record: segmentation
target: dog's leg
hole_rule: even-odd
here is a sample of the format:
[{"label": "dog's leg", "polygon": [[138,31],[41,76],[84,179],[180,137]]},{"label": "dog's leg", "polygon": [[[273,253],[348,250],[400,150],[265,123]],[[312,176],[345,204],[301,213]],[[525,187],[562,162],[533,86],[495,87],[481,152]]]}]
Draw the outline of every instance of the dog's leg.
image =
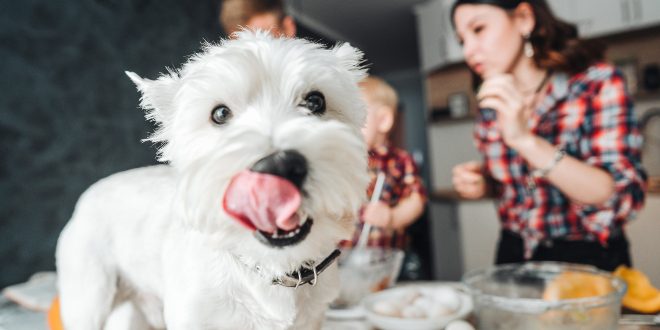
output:
[{"label": "dog's leg", "polygon": [[[167,330],[185,330],[200,329],[211,326],[210,325],[210,320],[205,319],[205,310],[208,309],[208,305],[206,306],[201,305],[189,295],[178,291],[176,294],[166,294],[164,301],[164,317]],[[204,326],[203,323],[209,323]]]},{"label": "dog's leg", "polygon": [[108,316],[111,312],[116,291],[115,280],[113,274],[107,274],[102,268],[89,268],[84,270],[80,270],[81,275],[77,276],[70,274],[66,274],[66,281],[60,281],[61,309],[61,314],[64,325],[67,330],[89,330],[102,329]]},{"label": "dog's leg", "polygon": [[94,253],[81,236],[73,232],[80,229],[70,224],[63,232],[60,238],[57,251],[58,287],[60,297],[61,315],[65,330],[102,330],[106,320],[112,309],[117,289],[117,278],[115,269],[104,264],[102,258]]},{"label": "dog's leg", "polygon": [[[136,313],[139,313],[147,323],[151,325],[151,328],[146,329],[166,329],[163,314],[163,307],[162,300],[154,295],[139,294],[133,297],[133,304],[137,309]],[[139,328],[135,328],[136,330]]]},{"label": "dog's leg", "polygon": [[115,308],[110,315],[105,326],[104,330],[147,330],[164,329],[164,327],[158,328],[151,327],[145,316],[131,301],[126,301]]}]

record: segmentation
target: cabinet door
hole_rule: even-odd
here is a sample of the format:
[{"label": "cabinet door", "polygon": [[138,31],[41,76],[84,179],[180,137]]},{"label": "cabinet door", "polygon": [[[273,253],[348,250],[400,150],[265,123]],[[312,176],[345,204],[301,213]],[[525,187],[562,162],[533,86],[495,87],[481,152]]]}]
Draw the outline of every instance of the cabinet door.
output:
[{"label": "cabinet door", "polygon": [[453,5],[454,0],[445,0],[443,6],[443,11],[444,13],[442,18],[443,24],[443,32],[447,56],[446,63],[456,63],[460,62],[464,60],[463,49],[459,42],[453,26],[450,15],[451,10],[451,6]]},{"label": "cabinet door", "polygon": [[643,27],[660,24],[660,0],[631,0],[631,15],[634,22],[634,27]]},{"label": "cabinet door", "polygon": [[556,17],[560,18],[560,19],[574,23],[578,16],[576,15],[572,0],[548,0],[548,4]]},{"label": "cabinet door", "polygon": [[580,37],[592,37],[601,36],[618,32],[624,31],[630,28],[631,12],[628,0],[580,0],[571,2],[573,9],[573,21],[578,27]]},{"label": "cabinet door", "polygon": [[432,0],[415,6],[414,10],[417,17],[418,37],[421,65],[423,71],[427,72],[447,64],[463,61],[462,49],[455,36],[449,16],[449,12],[452,1],[444,0]]},{"label": "cabinet door", "polygon": [[420,4],[413,9],[416,14],[418,37],[418,46],[420,54],[421,67],[423,71],[428,71],[441,65],[446,58],[444,40],[441,34],[443,30],[443,24],[441,19],[443,11],[443,3],[439,0],[435,0]]}]

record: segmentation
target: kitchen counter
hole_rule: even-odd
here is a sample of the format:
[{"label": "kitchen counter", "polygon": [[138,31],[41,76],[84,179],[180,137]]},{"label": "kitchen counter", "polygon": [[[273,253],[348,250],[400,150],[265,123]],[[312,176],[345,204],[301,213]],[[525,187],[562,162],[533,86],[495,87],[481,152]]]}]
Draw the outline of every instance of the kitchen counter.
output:
[{"label": "kitchen counter", "polygon": [[[9,301],[0,295],[0,330],[48,330],[46,324],[45,314],[28,310],[20,307]],[[377,330],[373,327],[364,319],[351,320],[326,319],[321,330]],[[660,329],[660,325],[652,326],[621,325],[618,330],[656,330]]]},{"label": "kitchen counter", "polygon": [[[326,319],[323,325],[322,330],[378,330],[369,324],[365,319],[357,320],[342,320]],[[660,329],[660,325],[620,325],[618,330],[656,330]]]}]

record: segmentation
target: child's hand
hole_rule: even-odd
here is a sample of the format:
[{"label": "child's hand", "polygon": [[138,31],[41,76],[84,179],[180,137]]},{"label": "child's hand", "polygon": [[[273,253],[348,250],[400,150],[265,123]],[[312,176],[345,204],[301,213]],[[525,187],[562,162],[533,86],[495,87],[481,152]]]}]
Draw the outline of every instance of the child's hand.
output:
[{"label": "child's hand", "polygon": [[391,227],[393,218],[392,209],[385,203],[381,201],[375,203],[370,203],[365,206],[363,214],[363,219],[365,223],[369,223],[373,226],[383,228],[387,228]]},{"label": "child's hand", "polygon": [[457,165],[453,168],[453,177],[452,181],[454,188],[458,193],[462,197],[470,199],[477,199],[483,197],[486,193],[486,184],[484,175],[481,172],[481,164],[472,160],[471,162],[464,163]]}]

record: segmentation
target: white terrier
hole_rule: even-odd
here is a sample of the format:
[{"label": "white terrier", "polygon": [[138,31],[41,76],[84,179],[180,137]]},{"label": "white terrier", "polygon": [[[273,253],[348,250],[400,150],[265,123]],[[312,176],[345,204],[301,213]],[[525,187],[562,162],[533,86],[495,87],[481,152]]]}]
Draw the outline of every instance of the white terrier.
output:
[{"label": "white terrier", "polygon": [[367,177],[366,150],[360,131],[366,113],[356,84],[366,74],[360,67],[362,53],[345,43],[331,49],[300,39],[271,38],[267,33],[242,31],[236,40],[227,40],[218,45],[207,45],[178,71],[171,71],[155,80],[143,79],[131,72],[126,72],[142,93],[141,106],[147,110],[147,117],[159,125],[149,140],[160,143],[159,159],[170,164],[143,168],[115,174],[96,183],[81,196],[72,218],[60,236],[56,253],[62,318],[66,330],[101,330],[115,307],[127,301],[149,324],[148,328],[176,330],[215,329],[320,329],[326,305],[336,297],[339,288],[335,247],[340,240],[350,238],[357,210],[364,201]]}]

